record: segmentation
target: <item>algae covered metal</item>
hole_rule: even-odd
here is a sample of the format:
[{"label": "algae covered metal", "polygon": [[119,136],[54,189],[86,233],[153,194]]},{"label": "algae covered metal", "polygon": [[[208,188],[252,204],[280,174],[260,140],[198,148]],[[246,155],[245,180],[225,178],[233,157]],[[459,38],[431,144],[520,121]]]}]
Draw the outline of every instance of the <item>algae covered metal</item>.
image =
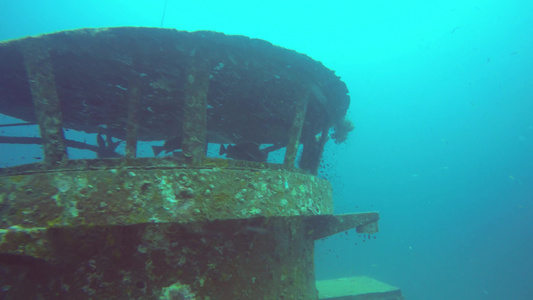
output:
[{"label": "algae covered metal", "polygon": [[[210,32],[191,33],[165,29],[143,28],[106,28],[70,31],[0,43],[0,65],[4,71],[0,76],[0,113],[39,127],[40,136],[0,136],[0,144],[37,144],[43,148],[43,162],[0,168],[0,285],[5,299],[316,299],[313,253],[315,240],[352,228],[369,234],[377,231],[378,213],[368,213],[334,216],[330,182],[316,176],[325,143],[331,136],[341,142],[352,127],[345,115],[349,102],[346,86],[333,72],[306,56],[259,40]],[[139,157],[144,142],[164,141],[163,146],[152,145],[155,157]],[[215,144],[227,158],[209,156],[207,149]],[[97,158],[76,158],[75,149],[93,152]],[[280,150],[281,161],[273,162],[269,153]],[[67,130],[75,131],[86,140],[69,138]]]}]

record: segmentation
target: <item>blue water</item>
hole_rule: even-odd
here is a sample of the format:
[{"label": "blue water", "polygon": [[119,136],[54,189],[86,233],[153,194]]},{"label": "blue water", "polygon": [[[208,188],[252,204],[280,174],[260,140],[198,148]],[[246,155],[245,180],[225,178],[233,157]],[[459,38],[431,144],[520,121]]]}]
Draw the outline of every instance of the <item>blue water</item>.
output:
[{"label": "blue water", "polygon": [[[366,275],[402,288],[407,299],[499,299],[533,299],[533,2],[525,1],[355,1],[190,1],[168,0],[163,26],[183,30],[211,30],[260,38],[308,55],[334,70],[347,83],[352,99],[349,115],[357,127],[346,143],[340,146],[328,145],[325,161],[331,166],[325,172],[334,185],[336,213],[357,212],[375,210],[381,212],[380,232],[370,240],[361,238],[353,232],[332,237],[316,244],[317,279]],[[160,27],[165,1],[51,1],[0,1],[0,41],[62,30],[86,27],[134,26]]]}]

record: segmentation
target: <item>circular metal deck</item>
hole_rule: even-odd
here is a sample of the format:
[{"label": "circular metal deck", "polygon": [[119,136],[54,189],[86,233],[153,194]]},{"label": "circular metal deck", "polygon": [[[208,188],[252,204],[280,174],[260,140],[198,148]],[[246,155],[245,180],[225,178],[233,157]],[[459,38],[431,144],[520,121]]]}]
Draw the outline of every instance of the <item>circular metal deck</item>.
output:
[{"label": "circular metal deck", "polygon": [[101,125],[107,125],[112,136],[121,139],[127,137],[128,108],[133,88],[139,93],[138,139],[147,141],[164,140],[182,136],[183,108],[187,92],[186,83],[199,79],[190,73],[190,68],[199,68],[208,78],[207,103],[207,120],[208,142],[223,143],[235,143],[241,140],[256,142],[262,144],[285,143],[296,112],[296,103],[304,97],[310,97],[303,131],[314,135],[342,120],[349,105],[349,98],[346,86],[332,71],[303,54],[276,46],[262,40],[213,32],[188,32],[155,28],[105,28],[68,31],[0,43],[0,112],[29,122],[37,122],[33,107],[32,95],[25,56],[37,55],[33,47],[47,49],[62,113],[63,127],[82,131],[96,133]]}]

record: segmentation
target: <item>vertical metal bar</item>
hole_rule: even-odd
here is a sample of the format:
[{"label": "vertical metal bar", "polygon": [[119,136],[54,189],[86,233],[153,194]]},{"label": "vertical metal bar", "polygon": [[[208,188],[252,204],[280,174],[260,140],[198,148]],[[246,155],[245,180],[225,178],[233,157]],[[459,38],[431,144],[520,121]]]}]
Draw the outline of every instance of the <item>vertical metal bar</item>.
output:
[{"label": "vertical metal bar", "polygon": [[324,128],[318,141],[316,139],[314,136],[307,139],[303,149],[302,157],[302,161],[300,161],[300,168],[304,169],[308,171],[312,174],[317,175],[324,149],[326,143],[329,139],[329,128]]},{"label": "vertical metal bar", "polygon": [[331,128],[324,128],[321,135],[319,143],[319,151],[317,154],[316,160],[316,164],[314,170],[311,170],[312,174],[316,174],[318,173],[318,169],[320,165],[321,160],[324,151],[325,145],[329,139],[329,129]]},{"label": "vertical metal bar", "polygon": [[187,163],[194,165],[200,165],[203,161],[206,155],[206,147],[207,141],[206,137],[207,123],[207,96],[209,85],[209,75],[210,71],[207,62],[199,60],[193,60],[190,66],[184,89],[185,91],[185,102],[183,114],[183,153]]},{"label": "vertical metal bar", "polygon": [[128,112],[128,120],[126,128],[126,142],[125,155],[126,159],[132,159],[136,157],[136,152],[137,148],[139,119],[138,117],[141,94],[140,89],[140,85],[138,80],[132,80],[129,89]]},{"label": "vertical metal bar", "polygon": [[284,160],[284,167],[288,169],[293,169],[295,165],[295,162],[300,140],[302,130],[306,114],[309,98],[307,95],[301,98],[297,106],[296,111],[295,117],[292,125],[289,131],[289,140],[287,145],[286,152]]},{"label": "vertical metal bar", "polygon": [[57,93],[55,79],[50,54],[48,50],[48,46],[41,40],[33,39],[25,42],[21,50],[23,54],[35,111],[36,117],[40,130],[45,163],[52,165],[57,165],[62,161],[68,159],[64,134],[62,124],[62,115],[60,107],[60,102]]}]

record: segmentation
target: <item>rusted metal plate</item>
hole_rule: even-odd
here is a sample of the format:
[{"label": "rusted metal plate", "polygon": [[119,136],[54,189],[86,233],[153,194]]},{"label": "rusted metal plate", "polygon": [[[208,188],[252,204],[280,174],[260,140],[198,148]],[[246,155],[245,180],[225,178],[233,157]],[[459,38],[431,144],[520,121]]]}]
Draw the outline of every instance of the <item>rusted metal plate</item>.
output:
[{"label": "rusted metal plate", "polygon": [[0,280],[4,289],[2,295],[10,299],[225,299],[316,299],[313,253],[313,241],[307,238],[304,217],[261,217],[239,220],[223,220],[182,224],[174,223],[151,223],[122,226],[93,226],[59,227],[44,229],[29,229],[13,228],[0,231],[0,265],[3,275]]},{"label": "rusted metal plate", "polygon": [[357,276],[355,277],[341,278],[317,281],[316,284],[320,300],[404,300],[400,289],[390,285],[366,276]]},{"label": "rusted metal plate", "polygon": [[355,228],[358,233],[365,233],[370,234],[378,232],[378,226],[379,214],[376,212],[368,212],[366,213],[361,213],[337,215],[331,215],[311,216],[307,218],[307,221],[309,229],[309,233],[315,241],[316,240],[321,239],[334,234]]}]

